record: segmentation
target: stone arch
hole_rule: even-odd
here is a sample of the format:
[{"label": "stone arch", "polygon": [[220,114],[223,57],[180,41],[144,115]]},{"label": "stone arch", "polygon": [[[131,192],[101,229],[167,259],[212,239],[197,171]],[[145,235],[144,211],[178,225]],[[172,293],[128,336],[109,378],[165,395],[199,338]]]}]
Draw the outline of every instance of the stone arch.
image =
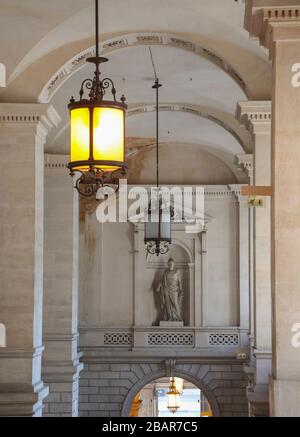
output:
[{"label": "stone arch", "polygon": [[[235,138],[235,139],[241,146],[245,150],[249,150],[249,145],[244,143],[243,139],[241,137],[229,124],[222,120],[222,118],[213,113],[213,111],[209,108],[205,108],[198,106],[190,104],[170,104],[167,103],[159,105],[159,111],[174,112],[182,112],[198,116],[206,119],[218,125],[227,131],[231,135]],[[137,115],[156,111],[156,106],[151,104],[147,105],[144,105],[132,107],[129,108],[126,113],[126,117],[129,117]]]},{"label": "stone arch", "polygon": [[[152,371],[141,378],[133,385],[127,394],[124,401],[121,413],[121,417],[129,417],[131,406],[135,396],[137,395],[140,390],[148,384],[160,378],[171,376],[169,375],[166,369],[161,369]],[[203,380],[193,373],[180,369],[175,368],[173,372],[172,371],[172,376],[179,377],[188,381],[192,383],[202,391],[206,397],[209,403],[213,413],[213,417],[220,417],[221,415],[218,403],[212,391],[208,385],[203,382]]]},{"label": "stone arch", "polygon": [[187,245],[182,241],[180,239],[176,238],[173,237],[172,241],[174,242],[172,243],[180,247],[184,250],[187,255],[189,262],[189,263],[193,263],[194,261],[193,255],[191,251]]},{"label": "stone arch", "polygon": [[[194,53],[207,59],[222,70],[234,80],[244,93],[247,98],[249,97],[246,84],[234,68],[219,55],[204,47],[196,43],[191,40],[175,34],[156,32],[140,32],[127,34],[116,37],[103,41],[100,45],[100,49],[101,55],[106,55],[111,52],[117,50],[134,46],[149,45],[169,46]],[[87,58],[95,56],[95,47],[93,46],[82,51],[67,61],[47,82],[39,94],[38,101],[42,103],[48,103],[65,81],[81,68],[84,66]]]}]

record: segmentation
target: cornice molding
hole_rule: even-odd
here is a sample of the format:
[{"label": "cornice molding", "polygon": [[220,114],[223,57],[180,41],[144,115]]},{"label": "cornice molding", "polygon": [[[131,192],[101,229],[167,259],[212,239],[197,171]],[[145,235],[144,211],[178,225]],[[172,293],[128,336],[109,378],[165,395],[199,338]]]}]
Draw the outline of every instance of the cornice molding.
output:
[{"label": "cornice molding", "polygon": [[[299,0],[288,0],[288,5],[286,4],[287,0],[277,1],[270,5],[270,0],[248,0],[246,4],[244,28],[249,32],[251,37],[259,39],[260,44],[269,50],[271,59],[273,55],[272,43],[277,40],[291,39],[291,28],[294,28],[296,38],[300,37],[300,5]],[[280,27],[280,33],[278,31]]]},{"label": "cornice molding", "polygon": [[253,176],[253,169],[254,165],[253,154],[237,154],[236,156],[236,160],[237,166],[243,170],[246,173],[250,180]]},{"label": "cornice molding", "polygon": [[43,341],[51,342],[51,341],[56,342],[60,342],[60,341],[64,342],[68,341],[67,342],[77,341],[77,339],[79,335],[78,333],[68,334],[50,333],[46,333],[44,334],[43,335]]},{"label": "cornice molding", "polygon": [[15,124],[24,125],[24,124],[36,126],[40,126],[44,129],[45,133],[49,132],[52,128],[56,128],[59,124],[62,119],[52,105],[39,103],[0,103],[0,124],[9,124],[13,125]]},{"label": "cornice molding", "polygon": [[236,118],[240,124],[246,128],[251,134],[271,134],[271,120],[272,116],[271,109],[272,101],[245,101],[241,102],[238,102],[236,110]]},{"label": "cornice molding", "polygon": [[70,156],[69,155],[51,154],[45,154],[44,157],[44,164],[45,168],[50,169],[60,169],[65,170],[67,169],[67,165],[70,160]]},{"label": "cornice molding", "polygon": [[41,355],[44,349],[44,346],[39,346],[31,349],[11,348],[8,347],[0,348],[0,359],[3,358],[33,358]]}]

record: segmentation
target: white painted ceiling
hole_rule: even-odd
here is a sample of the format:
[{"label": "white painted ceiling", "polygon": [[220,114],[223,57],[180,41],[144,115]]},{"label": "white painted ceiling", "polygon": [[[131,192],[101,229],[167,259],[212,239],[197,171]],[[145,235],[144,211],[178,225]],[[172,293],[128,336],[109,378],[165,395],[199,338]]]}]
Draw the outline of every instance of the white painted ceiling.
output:
[{"label": "white painted ceiling", "polygon": [[[193,114],[176,111],[162,111],[160,117],[160,137],[162,142],[189,144],[220,152],[220,157],[230,154],[233,163],[235,154],[249,151],[250,138],[235,120],[235,110],[238,100],[255,99],[269,99],[271,70],[266,51],[250,40],[247,32],[243,29],[244,13],[244,1],[228,0],[100,0],[100,41],[131,34],[144,32],[171,33],[201,46],[223,59],[227,67],[233,69],[245,84],[247,97],[234,79],[218,66],[197,54],[177,47],[153,45],[152,50],[158,75],[163,85],[160,94],[160,102],[203,108],[235,132],[234,136],[218,124]],[[94,0],[0,0],[0,61],[6,65],[8,84],[7,88],[0,91],[0,101],[28,102],[36,102],[42,88],[65,63],[94,44]],[[114,80],[119,95],[125,93],[129,109],[154,104],[155,93],[152,89],[153,73],[147,45],[124,48],[112,51],[109,55],[110,62],[103,65],[103,74],[108,75]],[[58,90],[50,102],[62,118],[60,126],[52,131],[47,140],[46,151],[52,153],[68,153],[68,112],[66,108],[69,98],[77,95],[82,79],[92,75],[93,66],[87,65],[72,75]],[[127,117],[127,136],[132,137],[149,138],[155,136],[154,112]],[[236,138],[241,137],[243,147]]]},{"label": "white painted ceiling", "polygon": [[[237,100],[246,100],[245,95],[235,81],[214,64],[200,56],[183,50],[170,47],[153,46],[152,51],[157,73],[163,86],[160,90],[160,103],[181,103],[204,106],[234,114]],[[108,76],[114,80],[119,95],[125,94],[129,108],[149,103],[155,103],[155,93],[152,87],[154,80],[154,75],[148,46],[121,49],[110,54],[110,61],[102,65],[103,77]],[[242,153],[242,148],[232,136],[221,127],[210,121],[192,114],[176,112],[161,112],[160,119],[160,133],[162,141],[176,141],[196,144],[201,142],[214,145],[222,144],[225,150],[229,150],[233,153]],[[82,81],[92,75],[94,69],[89,63],[64,83],[51,101],[63,120],[60,130],[51,132],[46,151],[56,153],[61,152],[68,153],[68,116],[67,103],[73,94],[76,99]],[[155,133],[154,113],[128,117],[126,128],[127,135],[131,137],[153,137]]]}]

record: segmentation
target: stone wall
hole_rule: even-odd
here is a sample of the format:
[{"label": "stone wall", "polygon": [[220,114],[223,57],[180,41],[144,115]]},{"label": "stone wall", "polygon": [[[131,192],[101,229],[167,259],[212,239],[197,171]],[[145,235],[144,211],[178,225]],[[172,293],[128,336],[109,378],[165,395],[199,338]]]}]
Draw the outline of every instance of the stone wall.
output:
[{"label": "stone wall", "polygon": [[[145,385],[154,380],[162,377],[169,376],[166,362],[149,362],[125,364],[90,362],[85,364],[84,369],[81,373],[79,395],[79,416],[84,417],[110,417],[127,416],[130,410],[130,406],[134,397]],[[241,364],[233,360],[225,364],[193,364],[179,363],[175,365],[172,374],[186,379],[198,386],[204,393],[210,403],[215,416],[232,417],[247,416],[246,378]]]},{"label": "stone wall", "polygon": [[72,383],[68,382],[60,382],[51,384],[51,391],[47,398],[46,397],[45,405],[43,409],[43,417],[68,417],[73,416],[73,417],[78,415],[78,395],[79,381],[78,379]]}]

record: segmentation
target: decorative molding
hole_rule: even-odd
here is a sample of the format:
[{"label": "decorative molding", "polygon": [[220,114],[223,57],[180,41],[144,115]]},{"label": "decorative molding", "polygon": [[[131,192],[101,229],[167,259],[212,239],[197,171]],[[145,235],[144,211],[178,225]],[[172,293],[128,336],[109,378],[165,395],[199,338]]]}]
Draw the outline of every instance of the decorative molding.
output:
[{"label": "decorative molding", "polygon": [[[209,108],[204,108],[198,107],[194,105],[180,104],[173,104],[165,103],[159,105],[159,110],[162,111],[172,112],[174,111],[187,113],[207,119],[218,125],[224,129],[235,138],[238,143],[245,149],[245,145],[243,141],[236,131],[226,123],[222,120],[209,112]],[[139,106],[128,109],[126,113],[126,117],[128,117],[147,113],[156,112],[156,105],[142,105],[144,106]]]},{"label": "decorative molding", "polygon": [[[130,34],[110,39],[100,43],[100,50],[101,56],[105,56],[112,51],[129,47],[145,45],[156,45],[176,47],[194,53],[207,59],[220,68],[234,80],[244,92],[247,97],[247,88],[245,83],[242,78],[233,67],[229,64],[220,56],[210,50],[199,45],[187,39],[177,35],[155,32],[140,33]],[[65,81],[85,64],[87,58],[95,56],[95,47],[90,47],[76,55],[68,61],[52,76],[43,89],[38,99],[39,102],[49,102],[56,92]]]},{"label": "decorative molding", "polygon": [[[260,44],[269,50],[271,59],[273,56],[273,49],[272,44],[276,39],[280,40],[291,39],[291,35],[288,24],[299,27],[300,23],[300,9],[298,0],[289,0],[290,5],[286,6],[284,4],[286,0],[282,0],[282,5],[274,6],[264,5],[262,1],[260,5],[254,5],[252,1],[246,4],[245,17],[245,29],[249,32],[251,36],[259,39]],[[277,31],[280,26],[280,32]]]},{"label": "decorative molding", "polygon": [[[83,326],[79,328],[81,345],[80,349],[85,353],[91,352],[95,356],[105,356],[107,350],[115,351],[119,356],[134,357],[139,356],[146,349],[148,355],[154,357],[158,354],[165,357],[168,353],[167,350],[180,348],[182,352],[192,356],[199,354],[199,350],[204,349],[210,355],[220,354],[220,348],[227,346],[224,352],[235,357],[237,347],[241,347],[242,340],[241,337],[247,333],[247,329],[242,329],[238,327],[196,327],[182,326],[184,327],[139,326],[128,328],[118,327],[114,328],[102,326]],[[116,348],[123,348],[123,356],[120,350],[118,353]],[[229,346],[234,348],[231,352]],[[85,344],[90,345],[85,348]]]},{"label": "decorative molding", "polygon": [[32,359],[33,358],[41,355],[44,349],[44,346],[38,346],[38,347],[31,349],[11,348],[6,347],[4,348],[0,348],[0,359],[3,358],[28,358]]},{"label": "decorative molding", "polygon": [[173,377],[176,367],[176,360],[174,359],[169,359],[165,360],[166,376],[169,377]]},{"label": "decorative molding", "polygon": [[213,346],[238,346],[239,344],[239,335],[237,334],[229,334],[227,333],[223,334],[217,333],[219,334],[209,334],[209,344]]},{"label": "decorative molding", "polygon": [[244,126],[252,135],[261,133],[271,135],[271,101],[247,101],[243,102],[238,102],[236,110],[236,117],[240,124]]},{"label": "decorative molding", "polygon": [[229,185],[228,185],[231,191],[236,197],[240,202],[241,196],[241,185],[237,184],[231,184]]},{"label": "decorative molding", "polygon": [[43,127],[47,131],[54,127],[57,127],[61,120],[60,117],[56,111],[53,106],[43,103],[25,103],[21,104],[17,103],[0,103],[0,123],[11,124],[28,124],[37,125],[41,123]]},{"label": "decorative molding", "polygon": [[246,173],[250,180],[251,181],[253,177],[253,169],[254,165],[253,160],[253,154],[237,154],[236,156],[236,160],[237,166],[243,170]]},{"label": "decorative molding", "polygon": [[156,347],[161,346],[165,347],[165,346],[188,347],[188,346],[193,347],[194,343],[194,337],[192,333],[178,332],[179,333],[163,332],[157,333],[148,333],[147,338],[147,344],[149,347],[154,346]]},{"label": "decorative molding", "polygon": [[77,341],[78,337],[79,337],[79,333],[67,334],[59,334],[57,333],[51,334],[46,333],[48,334],[43,334],[43,341],[52,342],[50,341],[56,342],[60,342],[60,341],[64,342],[69,341],[67,342]]},{"label": "decorative molding", "polygon": [[104,345],[107,346],[119,346],[117,347],[124,346],[131,346],[132,342],[132,334],[127,332],[118,332],[116,333],[110,332],[108,333],[104,333]]},{"label": "decorative molding", "polygon": [[63,169],[63,170],[67,169],[67,165],[70,160],[70,155],[46,154],[44,155],[45,161],[44,159],[45,168],[52,169]]}]

